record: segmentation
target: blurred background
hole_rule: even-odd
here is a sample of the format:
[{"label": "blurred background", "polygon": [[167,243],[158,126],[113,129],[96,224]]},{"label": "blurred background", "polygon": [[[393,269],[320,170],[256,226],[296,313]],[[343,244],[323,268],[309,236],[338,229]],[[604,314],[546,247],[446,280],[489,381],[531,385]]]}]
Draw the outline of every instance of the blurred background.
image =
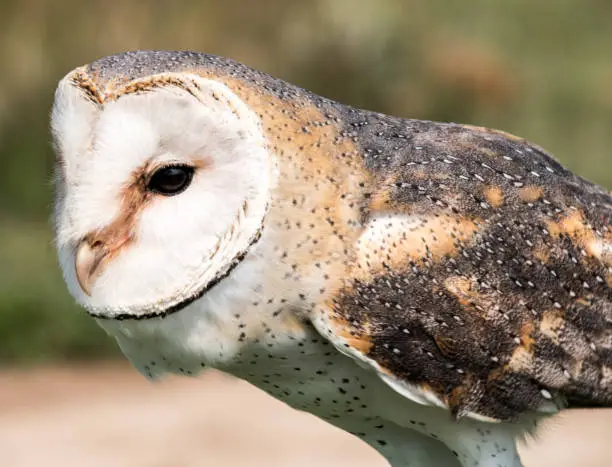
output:
[{"label": "blurred background", "polygon": [[[163,2],[130,0],[0,0],[0,147],[0,466],[127,466],[256,465],[363,465],[385,465],[369,448],[307,416],[291,412],[244,384],[213,373],[198,381],[169,381],[152,387],[116,360],[122,361],[113,341],[77,308],[65,290],[56,262],[49,223],[52,207],[52,160],[48,121],[55,85],[69,70],[99,57],[130,49],[190,49],[227,56],[341,102],[406,117],[459,122],[498,128],[524,137],[548,149],[573,171],[611,189],[612,185],[612,2],[605,0],[508,1],[390,0],[179,0]],[[554,421],[537,448],[525,451],[529,465],[570,465],[580,457],[580,465],[612,466],[612,454],[604,461],[605,445],[596,442],[612,439],[612,418],[607,412],[581,413]],[[176,454],[143,456],[166,449],[172,440]],[[130,449],[142,455],[130,458]]]}]

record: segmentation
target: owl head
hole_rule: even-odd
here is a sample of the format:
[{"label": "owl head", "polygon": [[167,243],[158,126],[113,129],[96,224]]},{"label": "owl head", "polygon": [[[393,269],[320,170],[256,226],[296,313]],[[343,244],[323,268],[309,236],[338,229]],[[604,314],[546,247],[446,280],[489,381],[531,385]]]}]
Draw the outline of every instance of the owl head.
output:
[{"label": "owl head", "polygon": [[79,68],[66,75],[58,85],[51,117],[51,127],[56,150],[56,240],[61,266],[70,292],[92,315],[105,318],[144,318],[162,315],[191,303],[231,272],[260,239],[274,175],[274,164],[269,155],[257,115],[223,83],[194,73],[159,70],[144,77],[104,80],[87,68]]}]

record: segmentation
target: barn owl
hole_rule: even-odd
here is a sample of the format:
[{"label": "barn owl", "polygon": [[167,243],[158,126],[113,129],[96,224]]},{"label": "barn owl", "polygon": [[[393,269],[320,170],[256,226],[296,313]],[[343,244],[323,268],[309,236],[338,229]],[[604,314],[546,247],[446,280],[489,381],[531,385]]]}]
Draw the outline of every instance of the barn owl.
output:
[{"label": "barn owl", "polygon": [[57,87],[50,123],[56,150],[56,247],[67,287],[78,303],[113,337],[135,368],[152,380],[170,372],[194,376],[209,366],[242,378],[298,410],[307,411],[368,442],[394,466],[520,467],[514,440],[530,432],[542,418],[571,406],[608,406],[612,404],[612,199],[607,191],[569,172],[544,150],[520,138],[495,130],[459,124],[404,119],[345,106],[225,58],[192,52],[137,51],[110,56],[69,72]]}]

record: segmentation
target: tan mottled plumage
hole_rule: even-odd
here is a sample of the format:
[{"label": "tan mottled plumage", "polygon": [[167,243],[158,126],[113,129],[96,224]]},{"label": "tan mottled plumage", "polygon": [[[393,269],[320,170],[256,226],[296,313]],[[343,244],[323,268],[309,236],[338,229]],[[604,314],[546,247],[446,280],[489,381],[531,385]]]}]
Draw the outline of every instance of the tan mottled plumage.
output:
[{"label": "tan mottled plumage", "polygon": [[[153,313],[108,315],[92,306],[87,307],[115,335],[128,355],[145,374],[154,374],[153,366],[189,374],[208,363],[243,377],[296,407],[308,410],[363,437],[388,456],[394,465],[408,465],[411,450],[390,449],[386,440],[408,440],[411,429],[445,442],[464,465],[517,465],[517,458],[504,436],[522,431],[536,413],[556,411],[568,406],[612,406],[612,199],[606,191],[574,175],[537,146],[503,132],[464,125],[402,119],[344,106],[224,58],[185,52],[137,52],[108,57],[76,70],[69,79],[99,109],[128,95],[147,94],[161,88],[178,88],[195,97],[200,90],[190,74],[224,84],[255,115],[278,174],[259,238],[216,279],[184,303]],[[235,278],[234,287],[240,287],[240,268],[259,260],[263,272],[244,299],[221,327],[223,338],[238,340],[238,350],[226,361],[213,363],[183,340],[192,329],[181,320],[195,319],[198,301]],[[156,359],[139,354],[146,345],[138,342],[139,332],[143,337]],[[419,404],[402,406],[396,393]],[[137,228],[118,221],[118,232]],[[226,105],[238,117],[242,113],[228,99]],[[385,384],[363,382],[378,374]],[[389,436],[371,434],[379,425]],[[491,421],[504,422],[504,428],[490,428]],[[483,447],[488,435],[497,443]],[[112,238],[115,227],[102,231]],[[120,219],[138,220],[125,214]]]}]

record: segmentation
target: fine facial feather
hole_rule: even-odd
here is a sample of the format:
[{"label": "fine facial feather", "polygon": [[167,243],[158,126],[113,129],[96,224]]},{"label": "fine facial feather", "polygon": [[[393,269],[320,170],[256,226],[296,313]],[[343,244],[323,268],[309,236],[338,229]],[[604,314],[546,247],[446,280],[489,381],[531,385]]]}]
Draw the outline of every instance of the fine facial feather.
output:
[{"label": "fine facial feather", "polygon": [[[490,421],[525,419],[531,412],[556,410],[568,400],[585,406],[612,403],[611,372],[611,199],[606,191],[570,173],[538,147],[503,132],[470,126],[401,119],[343,106],[227,59],[189,52],[137,52],[108,57],[75,71],[60,85],[53,119],[60,155],[58,241],[65,274],[71,291],[91,312],[103,318],[141,316],[150,309],[152,284],[169,271],[188,293],[175,293],[176,283],[168,280],[155,301],[158,313],[166,309],[169,296],[186,298],[207,281],[194,281],[184,272],[210,248],[191,240],[190,218],[194,216],[203,237],[227,232],[232,197],[249,200],[260,195],[268,205],[262,236],[225,278],[191,304],[162,319],[101,321],[142,373],[152,376],[168,371],[195,374],[205,363],[233,372],[299,408],[310,411],[348,430],[353,425],[320,400],[331,397],[323,367],[342,368],[347,364],[312,334],[309,322],[340,351],[381,376],[388,385],[411,401],[450,409],[455,416]],[[188,125],[180,135],[205,142],[227,129],[226,137],[208,145],[216,151],[208,184],[195,184],[193,197],[173,205],[162,199],[144,210],[137,224],[138,239],[112,260],[89,299],[82,294],[73,276],[73,245],[91,232],[103,231],[126,210],[120,204],[97,193],[121,192],[104,172],[127,174],[136,164],[135,150],[154,154],[158,146],[140,145],[147,132],[129,136],[122,128],[134,128],[132,113],[107,114],[107,110],[130,104],[133,112],[167,112],[167,90],[188,108],[205,93],[213,99],[203,103],[228,116],[195,124],[179,109],[166,119],[155,116],[160,133],[169,124]],[[480,425],[448,423],[434,411],[411,419],[420,409],[407,403],[402,410],[378,404],[376,410],[397,425],[436,435],[455,450],[464,466],[477,461],[516,464],[514,448],[499,441],[524,427],[494,429],[498,444],[508,453],[483,451],[478,443]],[[269,187],[244,192],[214,171],[227,154],[238,159],[227,172],[257,182],[262,169],[241,169],[252,160],[253,140],[238,146],[243,128],[261,136],[271,179]],[[265,362],[290,361],[313,373],[307,382],[293,378],[295,368],[269,373]],[[92,150],[101,136],[107,145],[122,144],[119,158]],[[315,404],[298,402],[300,390],[282,389],[280,381],[309,389]],[[250,113],[253,126],[230,124],[240,112]],[[119,297],[111,290],[123,282],[136,285]],[[202,213],[206,195],[218,211]],[[367,383],[378,394],[396,401],[374,383]],[[106,131],[97,120],[106,118],[115,129]],[[364,438],[382,450],[374,435],[364,433]],[[370,375],[350,365],[356,379]],[[160,231],[160,223],[171,224],[166,232]],[[362,419],[374,416],[361,408]],[[264,220],[261,210],[251,221]],[[183,157],[190,151],[174,148]]]},{"label": "fine facial feather", "polygon": [[[253,115],[238,101],[231,103],[233,96],[223,85],[195,77],[182,80],[195,88],[187,94],[170,79],[162,81],[171,85],[154,93],[136,94],[135,85],[127,87],[121,100],[99,97],[105,106],[97,110],[81,146],[76,145],[71,132],[62,132],[62,128],[77,124],[80,116],[70,104],[79,93],[88,98],[96,87],[89,80],[86,90],[74,86],[57,99],[54,111],[53,126],[61,151],[66,193],[61,201],[58,246],[67,276],[72,277],[80,271],[72,266],[72,252],[78,244],[85,244],[105,253],[100,261],[88,261],[96,265],[95,276],[90,278],[94,291],[88,298],[78,286],[72,290],[78,300],[98,310],[97,314],[116,317],[164,313],[169,307],[199,293],[202,288],[230,266],[259,236],[266,205],[267,189],[272,169],[263,147],[263,138]],[[193,187],[181,197],[162,199],[146,191],[146,182],[157,168],[174,163],[186,163],[195,169]],[[225,209],[212,213],[219,197],[223,197]],[[183,249],[164,249],[165,244],[182,242]],[[200,129],[215,126],[214,130],[203,137]],[[190,216],[192,208],[203,211],[201,215]],[[155,275],[141,274],[143,270],[157,271]],[[61,88],[74,81],[68,76]],[[150,255],[151,248],[158,250],[158,255]],[[234,190],[226,189],[232,183]]]}]

